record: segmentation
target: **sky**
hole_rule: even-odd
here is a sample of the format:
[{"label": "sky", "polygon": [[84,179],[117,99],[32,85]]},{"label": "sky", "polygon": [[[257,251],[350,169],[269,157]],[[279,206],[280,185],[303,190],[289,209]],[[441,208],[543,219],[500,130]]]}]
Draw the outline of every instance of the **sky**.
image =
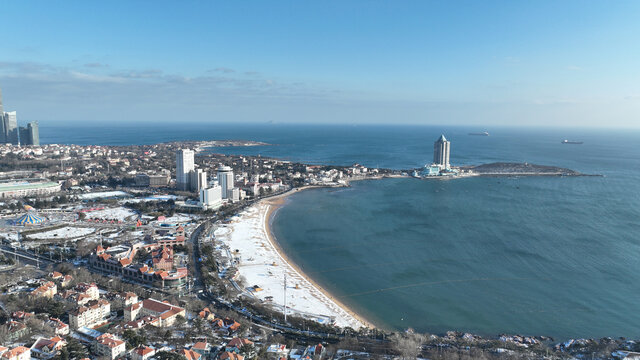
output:
[{"label": "sky", "polygon": [[302,123],[471,125],[480,128],[504,125],[640,128],[640,1],[490,1],[368,1],[346,0],[310,1],[18,1],[0,0],[0,83],[5,111],[17,110],[19,123],[37,120],[42,124],[180,123]]}]

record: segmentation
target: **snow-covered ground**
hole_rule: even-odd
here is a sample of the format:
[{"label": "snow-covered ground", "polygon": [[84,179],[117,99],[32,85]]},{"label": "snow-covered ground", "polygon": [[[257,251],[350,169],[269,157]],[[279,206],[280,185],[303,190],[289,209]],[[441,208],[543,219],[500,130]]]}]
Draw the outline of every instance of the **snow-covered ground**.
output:
[{"label": "snow-covered ground", "polygon": [[19,239],[18,233],[16,232],[12,232],[2,231],[4,232],[0,232],[0,238],[4,238],[9,240],[10,241],[18,241]]},{"label": "snow-covered ground", "polygon": [[72,239],[85,236],[93,233],[96,230],[93,228],[87,228],[66,226],[62,228],[57,229],[28,235],[30,239],[40,240],[57,239]]},{"label": "snow-covered ground", "polygon": [[195,218],[193,215],[183,214],[177,213],[170,217],[167,217],[164,221],[160,221],[160,223],[171,224],[173,225],[178,224],[190,222]]},{"label": "snow-covered ground", "polygon": [[124,197],[129,196],[131,195],[123,191],[105,191],[103,192],[97,192],[89,193],[78,195],[78,198],[82,200],[91,200],[103,198]]},{"label": "snow-covered ground", "polygon": [[[287,306],[289,313],[298,312],[305,314],[313,314],[334,317],[338,326],[349,326],[355,329],[365,326],[358,320],[333,301],[300,274],[282,258],[268,238],[265,219],[270,205],[261,203],[251,207],[233,219],[231,223],[218,228],[215,232],[216,239],[225,243],[240,261],[238,268],[241,279],[245,279],[244,288],[256,286],[261,287],[261,291],[254,292],[254,296],[263,300],[267,297],[272,297],[274,305],[282,309],[284,301],[284,274],[287,273]],[[318,320],[322,321],[322,316],[318,316]],[[239,252],[235,253],[236,248]]]},{"label": "snow-covered ground", "polygon": [[137,213],[127,208],[121,207],[117,207],[115,208],[105,208],[105,209],[86,212],[86,218],[89,219],[111,220],[124,221],[129,218],[137,215]]},{"label": "snow-covered ground", "polygon": [[151,201],[161,201],[176,200],[178,197],[174,195],[153,195],[148,197],[132,199],[124,200],[123,203],[135,203]]}]

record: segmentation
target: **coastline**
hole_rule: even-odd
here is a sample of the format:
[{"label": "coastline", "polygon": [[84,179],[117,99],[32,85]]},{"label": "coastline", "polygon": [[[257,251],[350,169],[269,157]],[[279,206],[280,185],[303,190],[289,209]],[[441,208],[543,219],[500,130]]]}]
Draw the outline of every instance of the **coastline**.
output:
[{"label": "coastline", "polygon": [[283,194],[267,199],[262,200],[268,207],[264,221],[265,232],[269,241],[279,255],[294,271],[308,282],[325,296],[338,307],[358,321],[365,327],[373,330],[377,327],[355,312],[343,303],[335,298],[332,294],[325,289],[303,272],[301,268],[293,261],[289,258],[281,247],[271,228],[271,219],[278,209],[283,206],[288,196],[297,192],[313,188],[320,188],[316,186],[309,186],[298,188]]},{"label": "coastline", "polygon": [[276,310],[282,312],[286,303],[287,315],[295,315],[327,325],[332,324],[342,328],[349,327],[356,330],[362,328],[376,328],[371,323],[351,310],[302,272],[298,266],[288,258],[271,233],[269,222],[275,212],[284,202],[287,196],[300,191],[319,186],[310,186],[291,190],[259,201],[231,218],[229,222],[218,227],[214,232],[219,248],[225,253],[223,262],[227,264],[225,269],[233,268],[237,269],[237,273],[231,280],[234,287],[245,295],[272,306]]}]

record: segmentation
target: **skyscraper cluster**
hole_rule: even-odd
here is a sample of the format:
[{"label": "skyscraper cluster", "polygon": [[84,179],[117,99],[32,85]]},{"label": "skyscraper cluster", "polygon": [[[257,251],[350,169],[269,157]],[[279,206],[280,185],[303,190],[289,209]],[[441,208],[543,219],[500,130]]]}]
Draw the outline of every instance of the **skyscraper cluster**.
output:
[{"label": "skyscraper cluster", "polygon": [[188,149],[181,149],[176,152],[176,185],[179,190],[196,192],[200,194],[200,201],[204,207],[210,208],[220,206],[225,198],[231,201],[239,201],[240,195],[240,190],[235,187],[235,181],[232,167],[226,166],[220,166],[217,170],[217,183],[210,185],[207,179],[207,172],[201,169],[195,169],[195,151]]},{"label": "skyscraper cluster", "polygon": [[3,107],[1,89],[0,91],[0,143],[9,143],[15,145],[40,145],[39,138],[39,132],[38,123],[35,121],[28,123],[26,127],[18,127],[17,120],[17,111],[5,112]]}]

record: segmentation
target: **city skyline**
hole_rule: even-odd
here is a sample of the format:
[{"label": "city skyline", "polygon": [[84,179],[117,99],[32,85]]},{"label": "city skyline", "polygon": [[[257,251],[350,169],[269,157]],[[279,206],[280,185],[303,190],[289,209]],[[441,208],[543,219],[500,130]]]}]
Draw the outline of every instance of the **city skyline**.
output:
[{"label": "city skyline", "polygon": [[[640,73],[636,66],[640,53],[633,45],[640,5],[635,2],[555,2],[515,3],[495,1],[479,3],[463,1],[443,3],[338,2],[314,3],[281,2],[248,5],[216,3],[195,4],[155,3],[154,7],[118,1],[101,5],[71,2],[58,6],[32,2],[6,2],[1,3],[6,16],[2,29],[13,29],[13,35],[3,40],[3,51],[0,55],[0,81],[7,109],[20,109],[21,119],[45,121],[49,124],[82,123],[172,122],[176,117],[195,123],[387,123],[492,126],[533,126],[638,127],[640,110]],[[142,26],[137,20],[141,14],[147,14]],[[35,21],[42,26],[29,26]]]}]

